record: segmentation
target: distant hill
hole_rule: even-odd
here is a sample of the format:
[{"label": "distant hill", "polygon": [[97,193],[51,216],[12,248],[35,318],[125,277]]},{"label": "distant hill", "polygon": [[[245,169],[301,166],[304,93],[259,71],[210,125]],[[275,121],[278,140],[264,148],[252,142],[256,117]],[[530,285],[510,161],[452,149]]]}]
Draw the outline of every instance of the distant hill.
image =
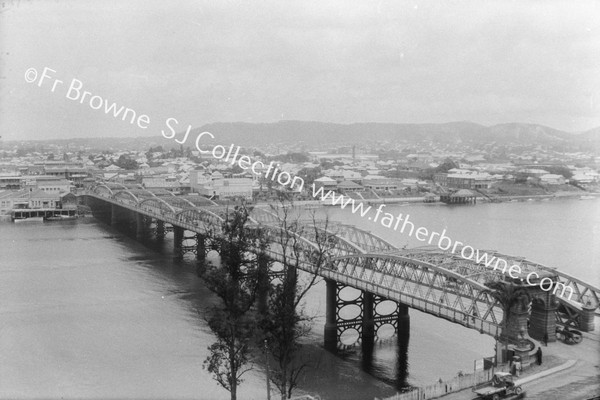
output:
[{"label": "distant hill", "polygon": [[583,140],[588,140],[598,142],[600,139],[600,127],[596,127],[596,128],[591,129],[582,133],[578,135],[579,138]]},{"label": "distant hill", "polygon": [[[426,140],[441,143],[467,142],[477,144],[495,143],[532,144],[551,145],[555,144],[574,145],[580,148],[600,149],[600,127],[580,133],[570,133],[540,125],[520,123],[509,123],[487,126],[465,121],[434,124],[364,123],[342,124],[307,121],[281,121],[272,123],[247,123],[243,122],[225,123],[211,123],[192,130],[186,145],[193,146],[197,134],[207,130],[215,135],[217,143],[259,147],[268,144],[280,144],[304,142],[308,144],[343,143],[347,144],[377,141],[397,142],[401,141],[414,142]],[[35,141],[39,143],[71,143],[76,145],[107,149],[143,149],[153,146],[178,147],[174,140],[169,140],[161,136],[119,138],[114,137],[61,139]],[[178,140],[183,137],[183,131],[177,135]]]},{"label": "distant hill", "polygon": [[281,121],[273,123],[214,123],[205,125],[192,131],[196,133],[208,131],[214,134],[221,142],[245,144],[254,144],[292,142],[304,141],[308,143],[331,142],[339,142],[354,143],[366,140],[375,141],[406,141],[429,140],[440,142],[455,142],[459,141],[488,143],[497,142],[532,144],[534,143],[545,144],[586,141],[600,141],[600,127],[581,134],[569,133],[540,125],[519,123],[500,124],[488,127],[470,122],[453,122],[437,124],[356,123],[352,124],[340,124],[305,121]]}]

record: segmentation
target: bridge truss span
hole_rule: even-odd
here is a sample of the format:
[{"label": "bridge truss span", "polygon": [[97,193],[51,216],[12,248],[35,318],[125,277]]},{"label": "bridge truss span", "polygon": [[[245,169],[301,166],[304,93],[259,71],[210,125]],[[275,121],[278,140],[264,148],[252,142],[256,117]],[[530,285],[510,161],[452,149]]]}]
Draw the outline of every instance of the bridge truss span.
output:
[{"label": "bridge truss span", "polygon": [[135,207],[140,203],[140,199],[130,191],[128,190],[123,190],[116,192],[113,196],[114,199],[132,206]]},{"label": "bridge truss span", "polygon": [[340,224],[336,232],[337,235],[345,238],[351,242],[357,244],[363,251],[368,253],[393,251],[398,249],[398,248],[382,238],[368,231],[352,226],[344,224]]},{"label": "bridge truss span", "polygon": [[[496,337],[501,333],[504,314],[503,309],[490,287],[490,282],[505,281],[523,287],[522,281],[508,279],[507,274],[490,267],[489,263],[466,259],[457,254],[431,247],[400,249],[373,233],[338,222],[294,219],[288,222],[279,217],[276,209],[271,210],[260,207],[248,207],[250,211],[248,229],[264,229],[274,240],[265,251],[269,259],[291,265],[308,272],[367,293],[396,302]],[[199,258],[205,250],[199,250],[208,236],[222,229],[227,208],[216,206],[195,196],[176,196],[171,193],[162,195],[143,189],[130,189],[109,183],[97,185],[87,192],[88,196],[95,198],[116,222],[129,219],[141,235],[152,225],[160,235],[173,231],[176,249],[179,253],[187,249],[191,232],[196,238],[195,252]],[[537,272],[540,280],[550,278],[555,286],[561,284],[573,292],[573,298],[568,303],[553,294],[532,290],[532,321],[538,324],[534,330],[537,336],[554,332],[554,325],[548,323],[548,316],[563,314],[567,316],[558,323],[575,326],[587,331],[593,331],[593,313],[598,311],[600,290],[566,273],[531,262],[522,257],[503,255],[495,251],[486,250],[490,257],[501,258],[509,265],[519,265],[524,273]],[[320,254],[319,261],[315,264],[315,254]],[[557,312],[556,299],[561,304]]]},{"label": "bridge truss span", "polygon": [[356,288],[402,303],[411,307],[479,331],[495,337],[499,335],[503,312],[502,307],[492,295],[487,287],[447,269],[424,262],[396,255],[376,254],[367,254],[346,256],[333,259],[328,267],[320,273],[326,277]]},{"label": "bridge truss span", "polygon": [[154,197],[141,201],[138,206],[147,213],[151,213],[158,216],[165,216],[174,217],[177,212],[176,209],[159,197]]}]

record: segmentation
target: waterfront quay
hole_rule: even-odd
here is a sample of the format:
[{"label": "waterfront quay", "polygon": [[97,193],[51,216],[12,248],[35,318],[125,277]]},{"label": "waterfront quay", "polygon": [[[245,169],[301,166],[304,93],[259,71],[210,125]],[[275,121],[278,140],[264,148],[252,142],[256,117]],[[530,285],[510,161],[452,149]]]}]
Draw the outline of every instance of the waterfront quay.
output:
[{"label": "waterfront quay", "polygon": [[59,220],[63,219],[76,218],[78,215],[77,209],[46,209],[42,208],[40,209],[29,209],[13,210],[11,213],[11,218],[13,222],[17,222],[31,219],[36,218],[40,218],[44,220]]}]

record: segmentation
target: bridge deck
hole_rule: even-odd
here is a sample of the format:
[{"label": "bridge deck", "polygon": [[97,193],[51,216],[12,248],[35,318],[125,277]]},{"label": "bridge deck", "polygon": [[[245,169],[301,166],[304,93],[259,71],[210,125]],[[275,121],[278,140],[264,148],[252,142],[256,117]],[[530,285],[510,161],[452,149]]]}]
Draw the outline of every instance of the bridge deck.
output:
[{"label": "bridge deck", "polygon": [[[491,281],[504,280],[506,275],[484,264],[432,248],[400,249],[372,233],[340,223],[329,223],[326,228],[336,244],[326,268],[315,269],[308,259],[300,260],[298,267],[304,270],[408,305],[415,308],[491,335],[496,337],[502,318],[501,305],[494,299],[486,285]],[[221,225],[226,208],[211,204],[201,205],[205,201],[196,196],[158,196],[150,191],[103,185],[98,185],[86,195],[102,200],[191,231],[203,234]],[[600,289],[559,271],[529,261],[521,257],[507,256],[494,251],[487,251],[490,256],[505,259],[509,265],[518,264],[524,273],[537,272],[540,278],[551,277],[567,285],[575,294],[572,303],[599,305]],[[268,229],[281,232],[281,217],[272,210],[254,207],[251,214],[252,221]],[[301,238],[308,254],[316,249],[311,229],[303,229]],[[281,260],[285,249],[268,249],[270,256],[275,260]]]}]

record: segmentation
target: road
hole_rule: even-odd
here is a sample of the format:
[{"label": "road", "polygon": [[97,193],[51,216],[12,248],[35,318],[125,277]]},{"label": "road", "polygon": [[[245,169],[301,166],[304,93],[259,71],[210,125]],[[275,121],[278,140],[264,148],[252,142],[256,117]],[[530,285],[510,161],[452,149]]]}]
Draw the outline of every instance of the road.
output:
[{"label": "road", "polygon": [[[550,356],[559,360],[563,363],[569,360],[576,360],[575,364],[569,368],[551,375],[534,380],[523,385],[528,400],[586,400],[600,395],[600,340],[598,318],[596,318],[596,333],[585,333],[583,343],[575,345],[568,345],[561,342],[550,343],[548,347],[542,347],[545,356]],[[469,389],[441,397],[444,400],[470,400],[478,398]]]}]

